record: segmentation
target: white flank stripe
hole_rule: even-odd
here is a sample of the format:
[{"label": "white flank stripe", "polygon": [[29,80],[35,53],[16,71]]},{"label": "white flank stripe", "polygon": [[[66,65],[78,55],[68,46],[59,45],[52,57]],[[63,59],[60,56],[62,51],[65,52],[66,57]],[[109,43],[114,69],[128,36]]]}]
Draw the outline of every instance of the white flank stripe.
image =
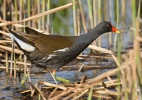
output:
[{"label": "white flank stripe", "polygon": [[54,54],[50,54],[48,57],[44,57],[41,61],[45,61],[45,62],[55,56],[58,56]]},{"label": "white flank stripe", "polygon": [[69,48],[65,47],[67,48],[57,50],[53,52],[65,52],[69,50]]},{"label": "white flank stripe", "polygon": [[31,52],[35,50],[35,47],[24,42],[19,39],[12,34],[10,32],[9,37],[10,35],[11,39],[16,41],[20,46],[20,47],[28,52]]},{"label": "white flank stripe", "polygon": [[46,59],[48,60],[52,58],[54,56],[58,56],[54,54],[50,54],[48,58]]}]

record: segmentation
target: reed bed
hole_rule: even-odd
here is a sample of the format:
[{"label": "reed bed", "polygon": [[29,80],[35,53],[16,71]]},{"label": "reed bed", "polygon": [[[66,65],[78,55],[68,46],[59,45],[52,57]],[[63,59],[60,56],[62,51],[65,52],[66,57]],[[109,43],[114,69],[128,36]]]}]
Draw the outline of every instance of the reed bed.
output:
[{"label": "reed bed", "polygon": [[[17,75],[17,71],[22,70],[26,76],[28,70],[27,66],[31,65],[30,64],[23,55],[23,52],[17,48],[17,46],[13,43],[9,37],[9,33],[8,28],[13,29],[19,31],[24,31],[23,27],[27,26],[37,28],[41,32],[45,31],[51,34],[61,32],[69,33],[66,22],[68,20],[61,17],[68,17],[69,11],[72,11],[72,27],[74,31],[72,35],[78,36],[82,31],[86,33],[90,27],[90,30],[97,25],[100,21],[105,20],[109,20],[114,24],[116,21],[116,27],[118,28],[124,27],[123,22],[127,19],[125,15],[126,1],[120,0],[109,1],[109,2],[98,0],[88,0],[84,1],[80,0],[72,0],[60,1],[58,8],[51,0],[26,0],[28,1],[20,0],[8,0],[10,1],[3,0],[3,2],[0,1],[1,9],[2,9],[0,13],[4,16],[0,18],[0,34],[2,39],[0,41],[0,69],[6,72],[10,79],[16,79]],[[131,1],[127,0],[127,2],[131,3],[132,15],[131,21],[132,23],[129,30],[133,32],[133,48],[128,50],[122,54],[122,44],[123,38],[122,38],[123,30],[124,29],[120,30],[122,34],[115,36],[115,39],[111,40],[114,35],[110,34],[108,37],[109,50],[102,48],[103,37],[101,37],[90,45],[88,47],[93,53],[104,54],[108,55],[100,58],[111,58],[116,63],[116,67],[105,72],[88,80],[84,75],[79,82],[65,84],[61,84],[57,85],[49,82],[41,81],[34,85],[32,83],[30,80],[30,75],[28,75],[28,82],[30,87],[28,90],[20,91],[18,92],[24,95],[29,94],[30,98],[38,97],[38,100],[61,100],[59,99],[68,100],[75,100],[80,99],[97,100],[142,100],[142,81],[141,74],[142,68],[141,61],[142,55],[142,51],[140,47],[140,43],[142,42],[141,34],[141,30],[140,28],[142,24],[141,17],[141,8],[142,0],[133,0]],[[65,24],[62,26],[65,31],[59,29],[61,24]],[[85,59],[82,54],[77,59]],[[114,51],[110,46],[114,45]],[[94,66],[89,69],[98,68]],[[54,26],[50,19],[55,23]],[[139,1],[137,5],[135,1]],[[111,8],[113,10],[108,12]],[[14,69],[14,76],[12,75]],[[23,66],[20,68],[17,66]],[[78,68],[74,70],[79,70]],[[107,7],[110,7],[108,10]],[[7,9],[11,9],[7,11]],[[135,6],[138,5],[138,7]],[[122,24],[122,26],[119,25]],[[114,43],[111,42],[114,41]]]}]

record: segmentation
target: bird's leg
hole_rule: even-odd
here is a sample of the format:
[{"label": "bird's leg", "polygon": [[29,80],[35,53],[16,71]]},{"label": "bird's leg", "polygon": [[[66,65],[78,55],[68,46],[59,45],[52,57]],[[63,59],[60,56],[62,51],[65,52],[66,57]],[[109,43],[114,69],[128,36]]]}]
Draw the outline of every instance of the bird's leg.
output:
[{"label": "bird's leg", "polygon": [[55,74],[56,76],[56,70],[53,70],[53,72],[50,71],[50,73],[56,84],[58,85],[56,78]]},{"label": "bird's leg", "polygon": [[52,72],[54,76],[55,78],[56,76],[56,70],[53,70]]}]

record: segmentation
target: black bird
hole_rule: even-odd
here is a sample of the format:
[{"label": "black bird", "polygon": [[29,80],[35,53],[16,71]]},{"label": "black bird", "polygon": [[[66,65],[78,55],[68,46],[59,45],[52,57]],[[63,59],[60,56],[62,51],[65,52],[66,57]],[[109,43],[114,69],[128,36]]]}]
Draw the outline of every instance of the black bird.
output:
[{"label": "black bird", "polygon": [[35,30],[28,27],[25,27],[26,33],[18,32],[9,30],[11,31],[10,36],[11,38],[24,53],[27,57],[27,59],[31,61],[31,73],[35,73],[40,72],[47,68],[49,68],[53,70],[56,70],[65,65],[73,60],[90,44],[101,35],[104,33],[109,32],[113,32],[120,33],[116,28],[112,26],[110,22],[104,21],[100,23],[94,28],[87,33],[83,35],[79,36],[69,36],[51,35],[46,35],[39,32]]}]

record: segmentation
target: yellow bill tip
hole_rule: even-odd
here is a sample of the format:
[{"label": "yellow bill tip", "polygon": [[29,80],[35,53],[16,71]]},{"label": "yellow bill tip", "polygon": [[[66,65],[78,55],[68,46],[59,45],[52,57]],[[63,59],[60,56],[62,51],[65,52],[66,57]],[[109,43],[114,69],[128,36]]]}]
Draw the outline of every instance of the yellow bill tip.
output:
[{"label": "yellow bill tip", "polygon": [[120,33],[121,32],[117,30],[116,33]]}]

